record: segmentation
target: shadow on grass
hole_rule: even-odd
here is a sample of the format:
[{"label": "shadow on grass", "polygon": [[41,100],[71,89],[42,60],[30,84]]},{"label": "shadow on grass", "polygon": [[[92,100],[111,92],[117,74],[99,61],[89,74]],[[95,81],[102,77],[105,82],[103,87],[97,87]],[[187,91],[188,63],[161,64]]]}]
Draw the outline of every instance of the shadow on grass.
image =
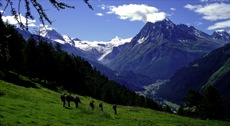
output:
[{"label": "shadow on grass", "polygon": [[23,80],[19,77],[20,76],[15,73],[9,72],[4,72],[4,77],[2,77],[0,78],[7,82],[9,82],[16,85],[25,87],[29,88],[30,87],[34,88],[38,88],[35,84],[29,81]]},{"label": "shadow on grass", "polygon": [[54,91],[58,91],[58,90],[55,84],[49,84],[45,82],[33,81],[39,83],[40,85],[44,87]]},{"label": "shadow on grass", "polygon": [[6,95],[4,93],[0,92],[0,96]]},{"label": "shadow on grass", "polygon": [[70,107],[63,107],[66,109],[72,110],[72,108]]},{"label": "shadow on grass", "polygon": [[[39,88],[36,85],[35,83],[40,83],[39,84],[42,86],[51,90],[57,91],[57,90],[56,86],[52,84],[48,84],[44,82],[38,81],[40,80],[33,79],[30,81],[24,80],[21,78],[19,77],[21,76],[16,73],[12,72],[0,71],[0,79],[5,80],[3,81],[9,82],[16,85],[21,86],[28,88],[30,87],[35,88]],[[33,82],[34,82],[35,82],[34,84]]]}]

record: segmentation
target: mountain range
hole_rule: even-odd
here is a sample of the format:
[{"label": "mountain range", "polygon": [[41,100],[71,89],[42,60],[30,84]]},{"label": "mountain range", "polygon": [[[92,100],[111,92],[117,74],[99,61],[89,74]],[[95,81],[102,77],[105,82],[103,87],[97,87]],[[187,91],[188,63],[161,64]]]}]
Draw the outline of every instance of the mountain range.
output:
[{"label": "mountain range", "polygon": [[[147,22],[137,35],[132,38],[122,39],[116,36],[116,37],[106,42],[102,41],[83,41],[77,38],[72,38],[67,35],[63,35],[59,33],[53,28],[41,28],[38,34],[49,42],[61,44],[62,49],[71,54],[81,56],[87,60],[96,68],[111,79],[117,81],[131,89],[136,90],[142,90],[142,87],[153,83],[159,80],[166,80],[180,68],[205,54],[213,50],[222,46],[230,41],[230,34],[225,31],[215,31],[211,36],[205,33],[196,29],[192,26],[189,26],[182,24],[177,25],[168,19],[154,23]],[[27,40],[31,34],[29,32],[18,30]]]},{"label": "mountain range", "polygon": [[[140,86],[132,84],[137,82],[141,83],[143,82],[147,83],[150,83],[150,79],[144,76],[135,74],[132,72],[121,72],[113,70],[106,66],[102,64],[101,65],[100,59],[101,59],[115,48],[120,45],[130,42],[131,38],[126,39],[122,39],[116,36],[116,37],[106,42],[100,41],[92,41],[94,42],[86,41],[81,41],[80,39],[76,38],[72,38],[66,35],[63,35],[59,33],[53,28],[40,28],[40,32],[36,33],[38,34],[33,34],[27,31],[17,28],[18,32],[23,36],[23,38],[27,40],[32,36],[34,39],[39,41],[39,39],[46,41],[53,44],[53,45],[60,44],[60,45],[62,49],[70,54],[77,55],[82,57],[88,61],[93,67],[99,70],[102,74],[106,75],[109,79],[114,80],[127,87],[130,89],[135,90],[140,90],[143,88]],[[133,81],[127,81],[127,77],[131,78],[135,78],[131,80]]]},{"label": "mountain range", "polygon": [[229,88],[230,64],[229,54],[230,50],[229,46],[230,38],[230,33],[226,31],[218,30],[211,35],[205,33],[192,26],[188,26],[183,24],[175,24],[168,19],[166,19],[155,23],[147,22],[137,35],[132,38],[122,39],[116,36],[116,37],[106,42],[100,41],[83,41],[77,38],[72,38],[67,35],[62,35],[52,28],[41,29],[37,35],[18,29],[25,39],[28,39],[31,35],[37,39],[43,39],[54,44],[60,43],[62,49],[70,54],[77,55],[87,60],[92,66],[110,79],[114,80],[132,90],[140,92],[144,92],[146,96],[169,100],[173,102],[179,103],[183,102],[183,98],[189,89],[193,89],[202,92],[209,83],[214,86],[220,93],[225,105],[229,105],[230,96],[228,92]]},{"label": "mountain range", "polygon": [[197,58],[203,55],[212,50],[222,46],[225,44],[225,41],[220,41],[220,39],[213,39],[213,37],[208,35],[203,32],[198,30],[191,26],[190,27],[182,24],[176,25],[169,20],[165,20],[157,23],[152,23],[148,22],[137,35],[133,38],[131,42],[127,44],[124,50],[111,60],[112,61],[108,64],[112,69],[129,71],[147,76],[153,79],[160,79],[164,80],[169,78],[177,69],[187,64]]}]

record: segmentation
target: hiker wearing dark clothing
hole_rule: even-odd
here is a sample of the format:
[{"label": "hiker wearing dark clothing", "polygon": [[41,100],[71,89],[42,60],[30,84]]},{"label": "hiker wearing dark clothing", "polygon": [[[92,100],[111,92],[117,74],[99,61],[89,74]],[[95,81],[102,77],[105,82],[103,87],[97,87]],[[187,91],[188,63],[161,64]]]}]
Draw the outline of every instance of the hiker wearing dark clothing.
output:
[{"label": "hiker wearing dark clothing", "polygon": [[69,95],[66,96],[66,100],[68,104],[68,107],[70,107],[70,101],[74,101],[74,97],[69,94]]},{"label": "hiker wearing dark clothing", "polygon": [[95,106],[94,105],[94,101],[91,101],[90,103],[90,107],[91,107],[93,111]]},{"label": "hiker wearing dark clothing", "polygon": [[76,108],[78,108],[78,103],[81,103],[80,99],[77,95],[74,99],[75,105],[76,103]]},{"label": "hiker wearing dark clothing", "polygon": [[117,105],[115,104],[113,105],[114,113],[117,114]]},{"label": "hiker wearing dark clothing", "polygon": [[60,98],[63,103],[63,107],[65,107],[66,101],[66,95],[64,94],[62,94]]},{"label": "hiker wearing dark clothing", "polygon": [[103,106],[102,102],[103,104],[102,100],[99,104],[99,108],[100,108],[102,112],[103,110]]},{"label": "hiker wearing dark clothing", "polygon": [[70,103],[71,101],[75,103],[76,105],[76,109],[78,107],[78,103],[81,103],[80,98],[78,96],[74,97],[69,94],[70,95],[62,94],[60,98],[61,98],[61,100],[63,103],[63,107],[66,107],[66,101],[68,105],[68,107],[70,107]]}]

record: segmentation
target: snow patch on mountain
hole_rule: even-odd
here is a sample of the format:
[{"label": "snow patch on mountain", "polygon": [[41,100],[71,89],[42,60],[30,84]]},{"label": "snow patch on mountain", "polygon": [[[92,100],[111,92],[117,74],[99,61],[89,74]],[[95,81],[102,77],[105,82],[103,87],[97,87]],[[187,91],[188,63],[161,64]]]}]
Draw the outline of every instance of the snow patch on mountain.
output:
[{"label": "snow patch on mountain", "polygon": [[64,40],[69,43],[72,41],[72,37],[71,39],[70,37],[66,35],[62,35]]},{"label": "snow patch on mountain", "polygon": [[75,47],[79,48],[85,51],[90,51],[95,50],[100,53],[103,54],[97,59],[100,61],[107,55],[112,52],[113,48],[116,47],[117,47],[126,43],[130,42],[132,38],[122,39],[116,36],[115,38],[111,39],[111,40],[106,42],[104,41],[92,41],[94,42],[88,41],[74,41],[75,45]]},{"label": "snow patch on mountain", "polygon": [[54,41],[61,44],[65,44],[66,42],[62,40],[58,39],[54,39],[56,40],[52,40]]},{"label": "snow patch on mountain", "polygon": [[40,35],[46,38],[50,39],[55,42],[62,44],[68,44],[77,49],[79,49],[86,53],[86,55],[88,55],[92,56],[97,60],[101,61],[107,55],[112,52],[113,48],[124,44],[130,42],[132,38],[122,39],[116,36],[116,37],[108,41],[84,41],[77,39],[72,38],[66,35],[58,33],[54,28],[46,27],[44,28],[40,28]]},{"label": "snow patch on mountain", "polygon": [[43,25],[45,26],[41,25],[39,26],[38,26],[35,32],[37,32],[40,36],[45,37],[46,37],[49,31],[55,31],[55,29],[47,25]]},{"label": "snow patch on mountain", "polygon": [[140,44],[143,43],[146,39],[143,37],[142,38],[138,40],[139,45]]},{"label": "snow patch on mountain", "polygon": [[212,35],[213,38],[217,40],[219,40],[230,41],[230,32],[225,30],[215,30],[213,34]]},{"label": "snow patch on mountain", "polygon": [[196,30],[194,30],[194,34],[198,37],[201,37],[201,35],[200,31]]},{"label": "snow patch on mountain", "polygon": [[77,47],[83,50],[88,51],[94,48],[95,49],[99,50],[97,51],[102,51],[102,52],[108,49],[108,48],[110,49],[114,47],[117,47],[131,41],[132,38],[124,39],[122,39],[116,36],[115,38],[114,38],[109,41],[74,41],[76,45],[76,47]]}]

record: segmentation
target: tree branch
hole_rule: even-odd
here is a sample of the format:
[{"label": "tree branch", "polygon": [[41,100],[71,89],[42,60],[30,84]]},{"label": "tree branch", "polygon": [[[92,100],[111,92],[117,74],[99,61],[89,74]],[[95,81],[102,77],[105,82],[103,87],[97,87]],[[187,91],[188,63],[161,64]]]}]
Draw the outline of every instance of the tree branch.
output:
[{"label": "tree branch", "polygon": [[[25,12],[26,23],[24,24],[22,23],[21,16],[21,9],[20,11],[21,5],[21,0],[18,1],[18,8],[17,6],[18,11],[13,7],[13,3],[15,3],[11,0],[5,0],[6,2],[6,4],[3,10],[3,14],[5,12],[6,8],[10,5],[11,12],[15,19],[18,23],[21,28],[28,30],[28,19],[30,19],[34,20],[34,18],[31,12],[30,6],[30,2],[37,12],[38,13],[40,22],[44,25],[46,20],[49,24],[52,24],[52,22],[46,14],[45,11],[40,3],[36,0],[24,0],[25,2],[26,14]],[[74,9],[75,7],[62,2],[58,2],[57,0],[49,0],[50,3],[58,10],[62,10],[68,8]],[[89,4],[89,0],[84,0],[84,1],[88,6],[92,11],[93,9],[93,7]],[[0,6],[2,6],[2,0],[0,0]]]}]

